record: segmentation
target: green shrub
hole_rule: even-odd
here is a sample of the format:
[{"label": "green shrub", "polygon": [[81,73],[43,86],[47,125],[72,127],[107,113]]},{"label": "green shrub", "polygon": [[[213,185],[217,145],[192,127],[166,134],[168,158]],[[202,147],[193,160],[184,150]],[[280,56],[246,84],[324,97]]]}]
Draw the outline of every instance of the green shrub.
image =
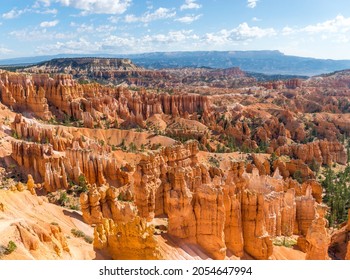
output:
[{"label": "green shrub", "polygon": [[70,205],[70,207],[68,207],[72,210],[76,210],[79,211],[80,209],[79,205]]},{"label": "green shrub", "polygon": [[58,200],[58,202],[61,206],[65,206],[65,205],[69,200],[69,199],[66,192],[61,192],[60,197]]},{"label": "green shrub", "polygon": [[273,245],[278,246],[283,246],[289,248],[290,248],[297,244],[297,240],[295,238],[283,236],[278,236],[280,237],[276,237],[273,241]]},{"label": "green shrub", "polygon": [[218,168],[220,165],[219,160],[211,156],[209,159],[209,163],[213,166]]},{"label": "green shrub", "polygon": [[80,230],[76,229],[72,229],[71,232],[75,237],[85,237],[85,233]]},{"label": "green shrub", "polygon": [[88,190],[88,184],[84,175],[85,174],[80,174],[78,178],[79,184],[78,192],[80,193],[85,192],[89,191]]},{"label": "green shrub", "polygon": [[7,246],[5,254],[7,254],[7,255],[12,253],[12,252],[16,250],[17,246],[12,240],[10,242],[9,240],[8,246]]},{"label": "green shrub", "polygon": [[302,174],[300,170],[296,170],[293,175],[293,179],[295,179],[300,185],[303,181],[302,176]]},{"label": "green shrub", "polygon": [[89,243],[90,244],[94,243],[93,242],[93,237],[85,235],[84,238],[85,242]]}]

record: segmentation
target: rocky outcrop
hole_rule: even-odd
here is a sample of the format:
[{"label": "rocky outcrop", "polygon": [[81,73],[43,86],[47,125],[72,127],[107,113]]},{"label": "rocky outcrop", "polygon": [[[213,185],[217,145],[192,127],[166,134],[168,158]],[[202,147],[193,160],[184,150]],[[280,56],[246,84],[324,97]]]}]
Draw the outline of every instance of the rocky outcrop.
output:
[{"label": "rocky outcrop", "polygon": [[330,165],[333,163],[346,164],[347,158],[345,149],[343,145],[338,142],[330,142],[326,140],[322,141],[318,141],[306,144],[292,145],[286,145],[278,147],[275,151],[276,155],[285,155],[289,156],[293,158],[300,159],[304,162],[309,164],[315,161],[320,164]]},{"label": "rocky outcrop", "polygon": [[328,250],[328,254],[331,259],[339,260],[349,260],[350,258],[349,252],[350,252],[349,244],[350,236],[350,227],[349,218],[348,221],[341,224],[339,228],[337,229],[333,229],[330,240],[330,242]]},{"label": "rocky outcrop", "polygon": [[[303,185],[289,183],[276,171],[273,177],[267,174],[269,169],[264,160],[258,164],[258,157],[253,157],[255,162],[266,175],[261,175],[258,169],[253,166],[250,174],[246,172],[244,162],[232,162],[229,170],[225,171],[198,162],[198,143],[194,141],[162,148],[157,151],[149,152],[142,155],[135,168],[117,167],[116,161],[104,154],[98,154],[74,144],[64,152],[55,151],[50,144],[43,144],[18,141],[13,143],[13,157],[20,166],[33,172],[33,177],[37,182],[41,182],[46,191],[52,191],[62,188],[68,188],[68,178],[78,183],[82,175],[88,184],[88,192],[81,194],[80,200],[84,221],[100,228],[106,218],[118,225],[126,225],[138,218],[151,222],[156,217],[167,217],[168,223],[167,234],[199,244],[213,259],[225,259],[227,249],[237,256],[242,256],[244,251],[257,259],[267,259],[271,256],[273,248],[271,239],[277,236],[290,236],[294,233],[305,237],[315,215],[314,206],[316,202],[313,196],[319,198],[319,186],[307,180]],[[117,243],[114,236],[111,241],[98,246],[109,249],[111,244]],[[288,172],[292,169],[285,165]],[[32,178],[27,181],[32,185]],[[99,228],[100,233],[106,229]]]},{"label": "rocky outcrop", "polygon": [[203,185],[202,186],[198,186],[195,192],[195,200],[193,208],[196,222],[196,233],[197,243],[214,257],[214,259],[224,259],[226,255],[226,251],[224,231],[225,221],[225,212],[222,189],[213,186]]},{"label": "rocky outcrop", "polygon": [[17,138],[25,140],[29,142],[33,142],[45,144],[52,144],[53,150],[60,151],[64,151],[72,146],[73,142],[73,136],[66,132],[66,131],[59,127],[44,126],[34,121],[23,118],[21,114],[17,114],[11,126],[13,133]]},{"label": "rocky outcrop", "polygon": [[144,157],[137,168],[134,177],[134,183],[135,201],[141,217],[151,220],[156,215],[167,214],[169,223],[168,233],[177,237],[190,239],[199,244],[210,254],[215,258],[223,259],[226,254],[226,249],[224,237],[225,211],[222,190],[217,188],[211,184],[212,180],[208,171],[203,164],[201,167],[197,162],[196,154],[198,153],[198,146],[196,142],[188,142],[184,145],[177,145],[163,149],[159,154],[150,154]]},{"label": "rocky outcrop", "polygon": [[65,123],[82,121],[85,127],[92,128],[96,125],[109,127],[123,120],[125,127],[137,125],[141,127],[145,127],[144,121],[155,114],[167,114],[173,116],[178,116],[187,117],[190,115],[199,113],[204,116],[208,115],[210,104],[210,97],[193,94],[156,94],[152,92],[147,92],[143,89],[139,91],[132,92],[125,88],[121,87],[108,87],[97,84],[79,84],[69,74],[57,74],[52,78],[47,74],[36,74],[30,75],[5,72],[0,74],[0,93],[4,104],[11,107],[15,110],[27,114],[31,114],[45,120],[54,120],[55,118]]},{"label": "rocky outcrop", "polygon": [[32,176],[33,175],[28,174],[28,178],[27,182],[26,186],[27,184],[27,189],[29,190],[32,195],[36,195],[36,191],[35,190],[37,187],[37,185],[36,185]]},{"label": "rocky outcrop", "polygon": [[348,215],[347,231],[347,252],[345,258],[346,260],[350,260],[350,210],[349,208]]},{"label": "rocky outcrop", "polygon": [[302,80],[300,79],[291,79],[289,80],[279,81],[263,83],[262,86],[263,86],[268,89],[295,89],[302,86]]},{"label": "rocky outcrop", "polygon": [[298,193],[298,196],[306,195],[306,194],[311,188],[311,193],[313,197],[316,201],[318,203],[322,203],[323,188],[321,184],[315,180],[306,180],[301,186],[301,191],[302,192]]},{"label": "rocky outcrop", "polygon": [[67,149],[63,154],[54,150],[51,144],[45,144],[31,143],[23,141],[12,142],[12,158],[16,161],[18,165],[25,169],[30,171],[36,182],[43,182],[43,185],[47,192],[51,192],[60,189],[66,189],[69,187],[68,182],[68,178],[79,185],[79,176],[83,176],[88,183],[102,185],[108,181],[113,183],[114,186],[118,187],[127,184],[130,179],[127,172],[122,171],[117,165],[116,160],[95,153],[89,150],[78,147],[74,147],[71,149]]},{"label": "rocky outcrop", "polygon": [[133,199],[132,194],[129,190],[123,190],[122,188],[116,189],[116,188],[105,185],[98,187],[94,184],[88,186],[88,193],[82,193],[80,196],[80,203],[84,221],[90,224],[101,224],[104,218],[111,219],[116,223],[125,223],[129,221],[134,219],[137,215],[137,208],[132,202]]},{"label": "rocky outcrop", "polygon": [[2,103],[13,109],[17,111],[33,112],[37,116],[45,120],[49,120],[52,116],[48,106],[46,97],[45,92],[42,88],[37,89],[35,84],[32,79],[31,76],[27,75],[5,72],[0,74],[0,89],[1,99]]},{"label": "rocky outcrop", "polygon": [[227,248],[235,255],[239,257],[243,256],[244,249],[243,251],[244,244],[242,227],[241,204],[241,193],[235,193],[235,184],[231,184],[227,181],[223,189],[223,195],[225,211],[225,225],[224,229],[225,243]]},{"label": "rocky outcrop", "polygon": [[247,77],[246,73],[236,67],[224,69],[194,68],[151,70],[145,69],[136,65],[128,59],[118,58],[58,58],[26,68],[22,71],[33,73],[52,73],[50,74],[61,73],[70,74],[83,83],[90,80],[107,81],[116,85],[124,83],[130,85],[141,87],[160,88],[172,88],[186,85],[199,86],[210,86],[223,88],[232,87],[230,88],[248,84],[256,79]]},{"label": "rocky outcrop", "polygon": [[137,216],[132,220],[125,223],[116,223],[109,219],[103,219],[102,223],[96,226],[94,232],[94,243],[93,241],[94,248],[101,250],[106,250],[114,260],[150,260],[161,259],[162,257],[158,247],[157,242],[153,234],[155,229],[151,226],[148,226],[145,220]]},{"label": "rocky outcrop", "polygon": [[45,189],[49,192],[62,188],[67,189],[68,187],[67,175],[65,167],[63,163],[62,157],[53,150],[51,145],[45,144],[30,143],[22,141],[23,142],[12,142],[12,152],[11,156],[18,164],[26,170],[30,171],[36,181],[43,182]]},{"label": "rocky outcrop", "polygon": [[244,250],[255,258],[258,259],[267,259],[271,256],[273,249],[272,242],[266,230],[265,216],[264,207],[264,198],[262,194],[253,193],[249,191],[245,191],[242,195],[242,217],[244,245]]},{"label": "rocky outcrop", "polygon": [[310,179],[314,179],[315,175],[311,169],[301,160],[288,160],[286,161],[278,159],[278,160],[274,161],[273,166],[274,170],[278,169],[280,174],[281,174],[284,179],[291,177],[298,180],[299,182],[303,182]]},{"label": "rocky outcrop", "polygon": [[327,207],[319,204],[317,207],[317,214],[315,220],[313,220],[311,225],[308,230],[306,237],[307,242],[308,242],[306,254],[306,260],[325,260],[329,259],[328,254],[328,247],[330,243],[330,237],[326,229],[327,221],[325,218]]},{"label": "rocky outcrop", "polygon": [[19,232],[21,240],[26,249],[30,250],[34,250],[34,251],[39,249],[41,243],[47,243],[51,245],[58,256],[62,256],[62,254],[66,253],[70,253],[70,249],[66,238],[62,232],[62,230],[59,225],[48,224],[44,227],[34,224],[29,225],[23,224],[20,222],[15,224]]},{"label": "rocky outcrop", "polygon": [[314,220],[316,214],[315,207],[315,200],[312,196],[311,191],[312,193],[311,188],[309,188],[306,193],[306,194],[302,196],[296,197],[296,221],[294,229],[294,233],[306,236],[308,230],[311,225],[313,220]]}]

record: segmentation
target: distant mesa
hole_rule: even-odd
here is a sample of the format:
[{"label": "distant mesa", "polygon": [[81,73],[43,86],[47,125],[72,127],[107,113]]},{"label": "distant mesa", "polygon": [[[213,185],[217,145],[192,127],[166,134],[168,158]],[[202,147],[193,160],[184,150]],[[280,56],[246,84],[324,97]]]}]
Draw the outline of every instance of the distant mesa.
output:
[{"label": "distant mesa", "polygon": [[[83,57],[87,58],[86,63],[92,63],[94,59],[96,62],[100,58],[109,58],[111,63],[114,63],[113,59],[117,58],[124,59],[130,59],[138,66],[148,69],[187,68],[194,68],[207,67],[219,69],[238,67],[244,71],[261,73],[271,75],[281,74],[286,75],[297,75],[312,76],[346,69],[350,69],[350,60],[315,59],[315,58],[286,55],[278,51],[260,50],[262,51],[198,51],[176,52],[162,52],[131,54],[95,54],[95,58],[91,58],[92,54],[61,54],[50,56],[26,57],[0,60],[0,65],[17,65],[27,66],[51,60],[58,62],[60,58],[65,58],[67,64],[70,58],[74,57],[71,62],[85,63]],[[115,62],[119,69],[119,63],[128,67],[128,61],[121,61],[117,59]],[[78,62],[74,56],[82,57]]]},{"label": "distant mesa", "polygon": [[78,57],[76,58],[58,58],[47,61],[28,67],[20,67],[15,70],[18,72],[24,72],[36,74],[48,73],[49,74],[67,74],[71,75],[81,83],[97,82],[103,84],[112,84],[117,85],[126,84],[130,86],[165,88],[187,85],[196,86],[213,86],[222,88],[225,87],[235,87],[244,83],[250,83],[256,80],[249,76],[238,67],[232,67],[224,69],[220,69],[207,67],[191,67],[158,69],[147,69],[139,66],[129,59],[122,58]]},{"label": "distant mesa", "polygon": [[133,70],[141,70],[142,68],[135,65],[130,59],[122,58],[110,58],[88,57],[79,57],[75,58],[60,58],[54,59],[40,63],[30,68],[36,68],[43,71],[43,72],[55,70],[57,72],[71,72],[74,68],[74,71],[85,71],[89,72],[96,71],[111,71],[120,70],[124,71]]}]

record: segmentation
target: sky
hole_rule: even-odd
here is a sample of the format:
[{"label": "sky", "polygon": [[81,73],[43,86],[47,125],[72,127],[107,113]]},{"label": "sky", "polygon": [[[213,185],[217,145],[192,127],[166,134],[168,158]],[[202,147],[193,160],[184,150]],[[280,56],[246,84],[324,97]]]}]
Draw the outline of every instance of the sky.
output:
[{"label": "sky", "polygon": [[288,55],[333,59],[350,59],[350,0],[171,0],[0,0],[0,59],[8,58],[60,54],[120,54],[165,51],[201,51],[210,50],[225,51],[248,50],[278,50]]}]

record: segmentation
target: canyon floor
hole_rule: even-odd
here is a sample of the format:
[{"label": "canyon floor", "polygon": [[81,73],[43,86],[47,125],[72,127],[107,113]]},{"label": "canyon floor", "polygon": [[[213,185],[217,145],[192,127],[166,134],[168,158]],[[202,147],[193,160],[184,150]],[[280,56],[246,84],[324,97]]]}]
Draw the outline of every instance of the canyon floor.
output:
[{"label": "canyon floor", "polygon": [[239,69],[177,69],[147,70],[133,64],[130,60],[80,58],[54,61],[14,71],[0,70],[0,259],[59,259],[63,260],[126,259],[201,259],[313,260],[350,259],[348,210],[350,205],[349,135],[350,131],[350,72],[344,71],[314,77],[263,81],[250,76]]}]

